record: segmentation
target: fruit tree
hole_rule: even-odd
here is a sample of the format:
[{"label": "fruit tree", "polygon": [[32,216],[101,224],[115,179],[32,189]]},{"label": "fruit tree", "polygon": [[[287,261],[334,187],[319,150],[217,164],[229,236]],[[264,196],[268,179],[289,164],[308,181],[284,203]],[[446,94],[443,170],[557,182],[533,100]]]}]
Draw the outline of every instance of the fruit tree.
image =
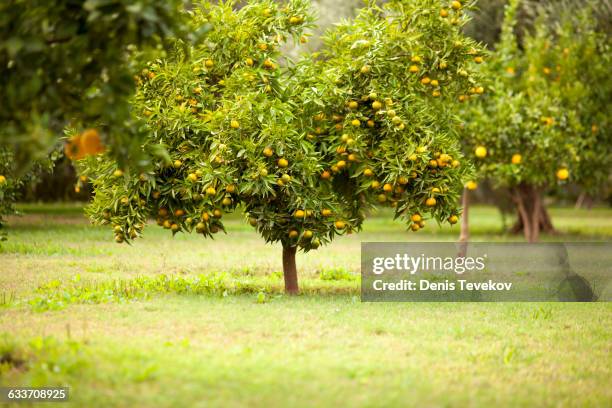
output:
[{"label": "fruit tree", "polygon": [[[512,0],[507,7],[501,39],[492,58],[483,68],[484,74],[492,80],[490,92],[476,98],[466,96],[461,99],[475,99],[466,104],[464,111],[466,148],[472,156],[481,176],[492,180],[496,185],[508,188],[511,192],[525,237],[529,241],[538,241],[540,231],[551,231],[552,225],[542,202],[543,194],[554,191],[570,183],[575,183],[591,191],[601,187],[609,177],[611,163],[609,117],[606,107],[611,97],[611,82],[608,77],[611,57],[607,36],[597,30],[596,23],[587,8],[554,16],[554,10],[539,9],[539,16],[534,30],[523,33],[520,41],[515,29],[517,11],[520,5],[519,0]],[[472,90],[472,94],[478,95],[478,88]],[[559,21],[553,24],[552,17]]]},{"label": "fruit tree", "polygon": [[237,9],[232,1],[214,5],[206,1],[193,11],[193,30],[207,23],[212,27],[205,42],[185,48],[178,40],[175,52],[167,58],[152,61],[142,70],[132,110],[147,122],[148,136],[143,148],[162,145],[170,154],[150,171],[138,173],[133,166],[121,167],[106,154],[81,160],[82,172],[93,181],[95,197],[89,211],[94,221],[111,225],[118,243],[139,237],[149,217],[156,217],[157,223],[173,233],[194,231],[208,237],[224,230],[223,215],[238,208],[244,210],[249,223],[269,242],[281,242],[286,292],[297,293],[296,249],[311,251],[339,236],[360,229],[367,208],[373,205],[390,205],[414,232],[424,227],[426,219],[456,224],[460,211],[456,201],[466,177],[471,176],[471,166],[464,161],[458,139],[453,103],[478,81],[472,69],[482,58],[478,45],[461,35],[460,27],[467,19],[460,1],[390,1],[381,8],[372,3],[360,11],[357,19],[342,23],[325,35],[323,49],[294,63],[282,59],[281,44],[290,39],[298,43],[308,40],[304,30],[314,23],[306,0],[279,2],[252,0]]}]

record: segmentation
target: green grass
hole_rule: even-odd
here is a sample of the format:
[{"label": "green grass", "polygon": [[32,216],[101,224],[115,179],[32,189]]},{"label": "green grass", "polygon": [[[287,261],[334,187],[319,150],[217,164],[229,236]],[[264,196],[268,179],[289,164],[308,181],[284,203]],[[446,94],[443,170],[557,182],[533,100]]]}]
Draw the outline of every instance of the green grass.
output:
[{"label": "green grass", "polygon": [[[193,235],[170,236],[168,232],[152,225],[133,246],[113,244],[111,229],[90,226],[78,206],[21,206],[28,215],[10,219],[9,239],[0,248],[0,385],[70,385],[72,406],[365,406],[610,406],[612,308],[609,303],[587,304],[505,303],[360,303],[359,294],[360,242],[365,241],[455,241],[458,229],[429,227],[417,234],[408,233],[400,223],[391,221],[387,212],[369,218],[362,233],[340,238],[324,249],[297,257],[303,295],[294,298],[283,296],[279,246],[265,245],[239,215],[227,218],[228,233],[212,241]],[[552,209],[553,220],[561,235],[543,238],[568,241],[612,238],[612,211],[607,209],[584,210]],[[476,206],[471,213],[474,240],[521,240],[515,236],[503,235],[500,216],[494,208]]]}]

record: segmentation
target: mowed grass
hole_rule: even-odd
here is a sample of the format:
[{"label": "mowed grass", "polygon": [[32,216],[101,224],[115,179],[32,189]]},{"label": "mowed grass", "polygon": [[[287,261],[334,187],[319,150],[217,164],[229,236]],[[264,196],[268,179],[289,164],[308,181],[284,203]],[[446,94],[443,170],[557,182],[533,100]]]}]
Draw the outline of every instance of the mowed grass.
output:
[{"label": "mowed grass", "polygon": [[[297,257],[304,294],[296,298],[282,295],[280,247],[264,244],[239,215],[227,218],[228,234],[209,241],[195,235],[172,235],[152,224],[133,246],[113,244],[110,228],[92,227],[83,216],[81,206],[22,206],[27,215],[10,219],[9,240],[0,246],[0,384],[25,386],[70,385],[71,406],[269,406],[611,406],[612,307],[608,304],[479,303],[432,303],[370,304],[359,301],[360,242],[365,241],[455,241],[459,229],[431,225],[417,234],[409,233],[386,212],[372,215],[361,233],[339,238],[331,246]],[[561,234],[544,238],[550,240],[609,240],[612,235],[612,210],[552,209],[553,220]],[[522,240],[518,236],[504,235],[498,211],[489,207],[476,207],[471,211],[473,240]],[[165,276],[177,284],[159,286]]]}]

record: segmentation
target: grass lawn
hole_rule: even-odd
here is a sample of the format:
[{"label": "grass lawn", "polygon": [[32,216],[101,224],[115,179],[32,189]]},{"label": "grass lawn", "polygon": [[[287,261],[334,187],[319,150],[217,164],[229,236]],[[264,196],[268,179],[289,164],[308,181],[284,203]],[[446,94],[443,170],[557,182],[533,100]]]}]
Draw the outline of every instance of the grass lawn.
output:
[{"label": "grass lawn", "polygon": [[[360,303],[359,293],[360,242],[365,241],[455,241],[458,229],[429,227],[415,235],[384,213],[370,217],[362,233],[340,238],[330,246],[297,258],[304,295],[293,298],[281,295],[280,247],[265,245],[239,215],[227,219],[228,233],[212,241],[193,235],[172,235],[152,225],[133,246],[114,244],[111,229],[90,226],[78,206],[24,206],[27,216],[10,218],[9,240],[0,245],[0,384],[27,386],[70,385],[70,404],[75,407],[148,406],[426,406],[612,406],[612,306],[607,303],[586,304],[534,303]],[[612,210],[552,209],[552,218],[561,234],[544,239],[571,241],[612,239]],[[504,234],[496,209],[476,206],[471,212],[473,240],[521,240]]]}]

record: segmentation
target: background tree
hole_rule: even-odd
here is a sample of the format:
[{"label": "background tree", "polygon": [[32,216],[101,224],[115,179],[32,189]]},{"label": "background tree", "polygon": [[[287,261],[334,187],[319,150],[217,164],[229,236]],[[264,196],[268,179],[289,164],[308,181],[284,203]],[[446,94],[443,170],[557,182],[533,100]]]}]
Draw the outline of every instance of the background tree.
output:
[{"label": "background tree", "polygon": [[[591,190],[599,187],[608,179],[610,172],[610,149],[609,116],[605,108],[611,96],[610,81],[607,73],[610,62],[610,52],[606,34],[598,31],[589,8],[567,11],[561,16],[555,15],[551,24],[547,10],[541,7],[535,30],[523,33],[520,43],[514,30],[519,1],[512,0],[507,8],[501,41],[492,59],[482,70],[492,80],[491,91],[468,105],[465,111],[465,129],[467,149],[473,156],[481,176],[490,179],[499,186],[509,188],[518,212],[521,226],[528,241],[537,241],[541,230],[550,231],[553,226],[542,202],[543,194],[562,187],[570,181],[577,183]],[[478,88],[471,91],[477,96]]]},{"label": "background tree", "polygon": [[458,220],[457,196],[471,167],[462,161],[453,109],[458,97],[476,82],[470,68],[482,59],[478,45],[462,36],[459,29],[466,19],[461,2],[393,1],[380,8],[373,3],[361,11],[355,20],[342,23],[326,35],[322,52],[304,56],[297,64],[280,65],[280,45],[291,37],[296,43],[305,41],[303,29],[313,24],[307,0],[297,0],[281,3],[261,0],[248,2],[236,10],[232,2],[214,5],[205,2],[193,12],[192,30],[209,24],[211,28],[204,43],[185,48],[180,40],[169,57],[151,62],[139,75],[140,88],[133,102],[134,112],[146,120],[148,135],[143,150],[162,145],[169,155],[149,171],[140,173],[134,166],[119,166],[107,153],[81,160],[83,173],[93,181],[95,198],[88,210],[95,222],[111,224],[118,242],[130,241],[141,234],[149,216],[156,216],[158,224],[174,232],[194,231],[210,237],[223,229],[222,215],[241,205],[250,222],[267,241],[282,243],[286,292],[295,294],[298,290],[295,257],[296,249],[313,250],[342,234],[360,229],[366,207],[375,203],[393,206],[414,232],[424,227],[426,218],[454,223]]},{"label": "background tree", "polygon": [[130,150],[139,153],[139,142],[132,140],[139,132],[138,125],[129,114],[127,99],[135,90],[130,63],[138,53],[156,48],[165,36],[182,34],[180,8],[182,0],[160,1],[146,0],[85,0],[39,1],[11,0],[0,3],[0,98],[4,107],[0,112],[0,145],[13,151],[13,165],[20,174],[37,159],[45,159],[63,135],[63,129],[68,124],[82,128],[99,126],[98,137],[118,156],[125,157]]}]

